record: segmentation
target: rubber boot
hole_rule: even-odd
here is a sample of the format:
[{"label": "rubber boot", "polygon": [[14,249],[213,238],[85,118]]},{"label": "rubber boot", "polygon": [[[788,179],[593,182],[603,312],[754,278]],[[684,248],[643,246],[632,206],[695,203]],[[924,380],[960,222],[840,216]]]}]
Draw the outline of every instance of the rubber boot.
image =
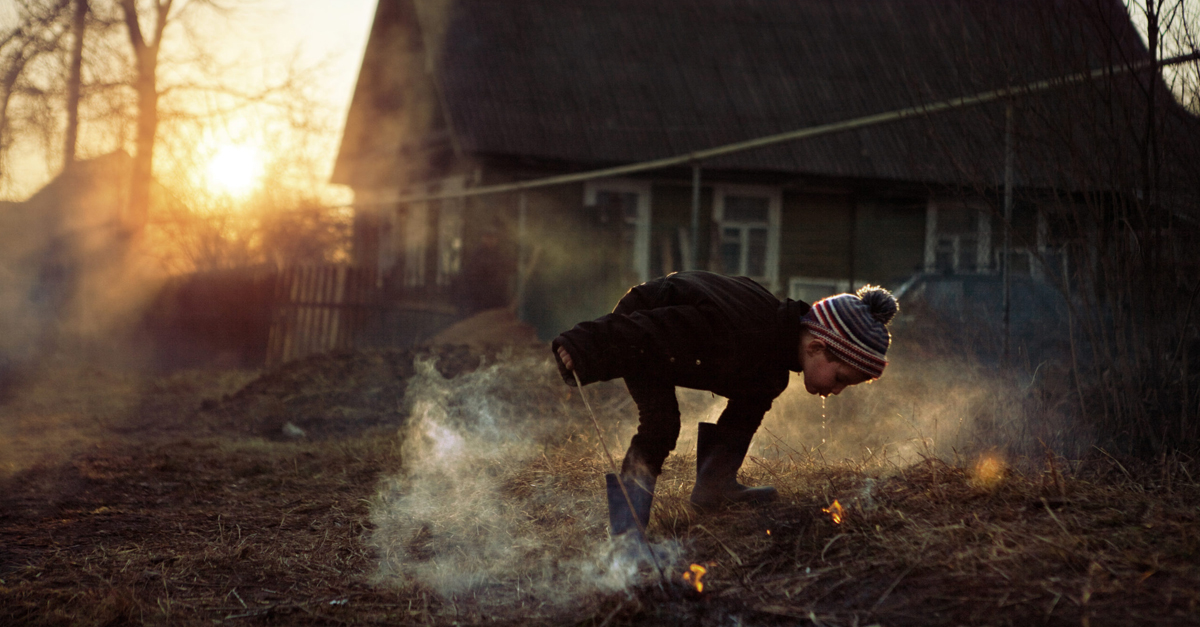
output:
[{"label": "rubber boot", "polygon": [[655,490],[656,478],[652,476],[622,474],[623,481],[633,506],[631,510],[615,474],[607,472],[606,477],[610,527],[610,537],[616,537],[632,529],[636,532],[638,525],[634,520],[641,522],[641,528],[645,530],[649,522],[650,512]]},{"label": "rubber boot", "polygon": [[697,477],[690,499],[691,504],[700,509],[709,509],[732,503],[758,503],[776,500],[777,490],[771,486],[749,487],[736,482],[737,472],[743,462],[752,438],[739,436],[732,437],[722,434],[716,423],[700,423],[697,442]]}]

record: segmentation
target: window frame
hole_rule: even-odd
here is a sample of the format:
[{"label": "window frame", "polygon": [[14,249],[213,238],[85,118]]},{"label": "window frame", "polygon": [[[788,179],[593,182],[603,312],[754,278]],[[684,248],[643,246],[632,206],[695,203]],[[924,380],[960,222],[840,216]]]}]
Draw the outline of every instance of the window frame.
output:
[{"label": "window frame", "polygon": [[[444,287],[452,284],[462,272],[465,241],[466,197],[444,198],[438,201],[434,238],[436,254],[435,285]],[[440,192],[458,192],[465,188],[465,176],[459,175],[440,180]],[[451,212],[456,213],[453,232],[449,233],[451,242],[446,241],[447,230],[444,219]],[[451,250],[446,250],[445,246],[450,246]]]},{"label": "window frame", "polygon": [[800,292],[806,287],[818,287],[833,286],[833,291],[825,296],[830,296],[842,293],[849,293],[851,289],[849,279],[837,279],[824,277],[792,276],[788,280],[788,290],[787,297],[799,301],[803,301],[810,305],[820,299],[806,300]]},{"label": "window frame", "polygon": [[[722,268],[728,274],[747,276],[761,283],[773,292],[779,290],[779,271],[782,201],[782,192],[780,188],[772,186],[732,184],[719,184],[713,186],[713,219],[720,238],[725,228],[749,229],[763,224],[726,220],[724,216],[727,197],[740,197],[763,198],[768,199],[767,239],[764,263],[765,275],[755,276],[748,273],[748,251],[744,248],[742,252],[739,271],[735,272]],[[743,235],[742,247],[747,247],[748,243]]]},{"label": "window frame", "polygon": [[584,205],[588,207],[596,207],[598,194],[602,192],[633,194],[637,195],[637,215],[633,223],[634,234],[632,266],[640,282],[650,281],[651,253],[650,249],[652,218],[652,184],[648,181],[629,179],[598,179],[584,182]]},{"label": "window frame", "polygon": [[[925,273],[936,273],[941,271],[938,266],[938,250],[945,252],[940,244],[947,243],[951,257],[951,271],[955,274],[990,274],[995,272],[997,267],[993,254],[991,223],[991,211],[985,201],[973,199],[965,200],[930,198],[927,203],[924,263]],[[977,212],[974,232],[943,232],[939,227],[938,213],[942,208],[949,209],[973,210]],[[970,247],[974,249],[974,268],[970,269],[972,264],[963,262]],[[969,242],[974,245],[969,247],[962,246]]]},{"label": "window frame", "polygon": [[[395,213],[402,228],[392,236],[398,243],[398,251],[391,253],[396,259],[403,258],[402,285],[409,288],[423,288],[430,284],[429,269],[429,259],[431,248],[434,255],[432,285],[441,287],[450,286],[461,273],[462,267],[466,198],[460,197],[429,201],[413,202],[399,207]],[[444,235],[442,216],[448,203],[453,203],[458,213],[456,233],[459,244],[456,256],[449,256],[443,251]],[[455,175],[416,186],[419,193],[427,194],[462,191],[466,185],[466,176]]]}]

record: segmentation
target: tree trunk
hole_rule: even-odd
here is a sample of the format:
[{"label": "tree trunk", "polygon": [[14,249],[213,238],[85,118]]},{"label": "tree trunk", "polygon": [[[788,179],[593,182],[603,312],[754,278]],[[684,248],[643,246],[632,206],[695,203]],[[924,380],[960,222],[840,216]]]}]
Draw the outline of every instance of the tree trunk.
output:
[{"label": "tree trunk", "polygon": [[72,29],[73,37],[67,91],[67,122],[64,141],[63,170],[68,169],[75,161],[79,122],[79,108],[81,84],[82,53],[87,14],[89,9],[88,0],[74,0],[74,9]]},{"label": "tree trunk", "polygon": [[126,217],[126,227],[135,231],[139,230],[145,225],[149,211],[153,158],[157,125],[156,58],[151,57],[149,50],[140,50],[136,88],[138,109],[135,151],[132,161],[129,202],[129,211]]},{"label": "tree trunk", "polygon": [[154,3],[155,11],[155,20],[152,39],[147,39],[142,33],[135,0],[122,0],[121,5],[137,67],[136,90],[138,108],[135,153],[132,166],[128,210],[125,220],[125,227],[132,232],[140,231],[146,223],[149,213],[153,158],[158,118],[157,110],[158,98],[156,75],[159,48],[173,0],[158,0]]}]

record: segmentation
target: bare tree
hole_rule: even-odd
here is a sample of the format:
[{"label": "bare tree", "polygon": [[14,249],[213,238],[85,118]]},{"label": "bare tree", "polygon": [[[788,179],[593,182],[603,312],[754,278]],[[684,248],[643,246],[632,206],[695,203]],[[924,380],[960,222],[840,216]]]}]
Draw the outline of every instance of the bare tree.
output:
[{"label": "bare tree", "polygon": [[[1196,61],[1164,71],[1166,58],[1197,53],[1195,5],[1189,0],[1066,0],[1052,3],[1023,2],[1018,9],[994,6],[969,8],[967,17],[988,24],[991,41],[976,48],[989,56],[975,65],[996,70],[981,80],[992,88],[1110,69],[1089,80],[1067,83],[1047,92],[1015,93],[1011,101],[1015,189],[1012,202],[1032,216],[1025,227],[1005,220],[999,172],[1003,171],[1006,125],[1005,106],[982,107],[957,115],[959,134],[977,140],[970,154],[945,154],[963,176],[963,184],[978,197],[995,199],[994,234],[1008,233],[1014,243],[1034,256],[1034,270],[1063,295],[1061,335],[1067,343],[1061,402],[1106,445],[1141,454],[1159,454],[1171,448],[1200,449],[1200,267],[1194,250],[1200,242],[1200,120],[1179,103],[1197,103]],[[963,81],[959,93],[978,93],[980,85]],[[1130,16],[1144,23],[1144,40],[1132,26]]]},{"label": "bare tree", "polygon": [[89,9],[88,0],[73,0],[74,8],[71,28],[72,40],[69,75],[67,79],[67,95],[66,104],[67,118],[63,152],[63,169],[68,168],[75,160],[79,123],[79,108],[82,79],[82,65],[85,34]]},{"label": "bare tree", "polygon": [[133,158],[127,225],[137,229],[145,224],[149,209],[155,137],[158,127],[158,105],[159,97],[157,77],[158,63],[162,40],[171,12],[173,0],[154,0],[150,13],[150,28],[148,33],[144,32],[141,25],[141,17],[135,0],[119,0],[133,53],[136,70],[134,88],[137,104],[135,151]]},{"label": "bare tree", "polygon": [[9,111],[14,95],[19,91],[22,79],[26,77],[27,70],[36,60],[57,50],[65,33],[64,17],[69,0],[56,0],[49,2],[34,0],[20,0],[16,6],[18,21],[10,31],[0,34],[0,67],[4,68],[0,78],[0,163],[4,163],[13,141],[13,132]]}]

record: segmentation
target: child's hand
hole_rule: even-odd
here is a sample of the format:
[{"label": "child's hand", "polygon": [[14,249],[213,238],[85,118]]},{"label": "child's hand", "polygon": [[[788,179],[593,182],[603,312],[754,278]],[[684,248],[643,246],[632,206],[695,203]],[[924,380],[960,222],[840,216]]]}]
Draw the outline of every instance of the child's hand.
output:
[{"label": "child's hand", "polygon": [[573,361],[568,353],[564,347],[560,346],[557,349],[557,353],[562,363],[567,370],[573,370]]}]

